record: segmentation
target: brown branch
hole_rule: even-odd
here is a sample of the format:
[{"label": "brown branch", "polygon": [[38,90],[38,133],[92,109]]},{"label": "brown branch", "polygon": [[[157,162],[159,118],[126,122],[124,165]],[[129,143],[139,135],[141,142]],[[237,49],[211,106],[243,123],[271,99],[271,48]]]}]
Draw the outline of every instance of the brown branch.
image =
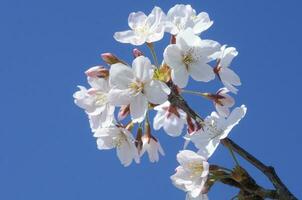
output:
[{"label": "brown branch", "polygon": [[272,166],[268,166],[263,163],[248,152],[238,145],[235,142],[228,138],[222,140],[222,144],[227,147],[231,149],[237,153],[242,157],[249,162],[258,169],[266,176],[268,177],[268,178],[274,186],[279,196],[279,199],[284,200],[297,200],[297,199],[288,189],[278,176],[276,172]]},{"label": "brown branch", "polygon": [[[276,190],[280,200],[297,200],[297,199],[288,189],[278,176],[273,167],[269,166],[267,166],[260,161],[241,147],[230,139],[226,138],[227,139],[222,140],[222,144],[227,147],[231,149],[249,162],[258,169],[266,176],[267,176],[274,186]],[[190,107],[187,103],[181,95],[180,97],[178,90],[172,83],[168,83],[168,84],[171,89],[171,93],[169,96],[169,100],[173,105],[178,107],[182,109],[183,111],[187,113],[187,115],[193,119],[198,123],[203,124],[203,119],[192,109]]]}]

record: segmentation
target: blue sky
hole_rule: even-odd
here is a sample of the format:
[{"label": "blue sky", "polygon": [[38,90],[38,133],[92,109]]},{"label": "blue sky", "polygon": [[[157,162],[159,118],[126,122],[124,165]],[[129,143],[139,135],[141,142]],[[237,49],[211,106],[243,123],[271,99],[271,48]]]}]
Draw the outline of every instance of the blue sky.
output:
[{"label": "blue sky", "polygon": [[[0,105],[0,200],[41,200],[68,199],[72,200],[165,199],[184,200],[184,193],[173,187],[169,178],[177,164],[174,157],[184,142],[181,138],[171,138],[161,131],[157,133],[166,152],[166,156],[157,164],[152,164],[144,157],[141,165],[132,165],[128,168],[122,167],[117,159],[114,151],[100,151],[96,149],[95,141],[90,132],[88,122],[84,113],[73,102],[72,95],[78,85],[87,85],[83,72],[89,67],[101,63],[99,55],[104,52],[113,52],[130,62],[132,46],[116,43],[112,36],[114,32],[127,29],[127,17],[130,12],[140,10],[149,13],[155,4],[166,11],[176,3],[189,3],[198,11],[207,11],[214,22],[214,26],[202,36],[237,47],[239,54],[233,64],[233,68],[241,77],[243,83],[236,98],[237,105],[246,104],[248,108],[248,115],[232,132],[230,137],[267,164],[273,165],[286,184],[298,198],[302,198],[301,161],[301,96],[301,56],[302,34],[301,23],[302,15],[300,11],[302,4],[300,0],[261,0],[245,1],[239,0],[161,1],[140,1],[136,0],[110,1],[93,0],[83,1],[0,0],[0,82],[2,86]],[[210,193],[211,199],[229,199],[236,194],[236,190],[223,185],[216,185]],[[221,146],[210,161],[225,166],[232,167],[233,163],[226,149]],[[196,110],[200,111],[203,116],[209,114],[213,108],[209,102],[201,101],[198,97],[186,96]],[[263,186],[272,187],[264,176],[241,159],[240,161]],[[192,89],[215,91],[220,85],[193,84]],[[159,51],[163,49],[168,37],[164,42],[155,45]]]}]

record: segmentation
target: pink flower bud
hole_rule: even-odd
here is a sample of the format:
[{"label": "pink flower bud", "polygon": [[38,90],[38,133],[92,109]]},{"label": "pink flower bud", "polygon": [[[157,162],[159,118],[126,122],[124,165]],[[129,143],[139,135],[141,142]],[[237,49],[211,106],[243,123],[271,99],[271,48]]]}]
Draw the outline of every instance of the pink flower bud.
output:
[{"label": "pink flower bud", "polygon": [[135,48],[134,50],[133,48],[133,54],[134,58],[138,57],[143,55],[143,54],[139,49]]},{"label": "pink flower bud", "polygon": [[102,54],[101,55],[102,59],[108,64],[110,65],[118,63],[123,63],[123,61],[122,61],[114,55],[111,53],[104,53]]}]

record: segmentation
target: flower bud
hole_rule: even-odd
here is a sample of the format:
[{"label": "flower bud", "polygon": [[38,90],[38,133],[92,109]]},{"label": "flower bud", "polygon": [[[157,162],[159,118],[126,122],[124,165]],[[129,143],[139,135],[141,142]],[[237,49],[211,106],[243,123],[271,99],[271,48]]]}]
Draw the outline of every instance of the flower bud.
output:
[{"label": "flower bud", "polygon": [[143,54],[139,49],[135,48],[134,50],[133,48],[133,54],[134,58],[141,56],[143,56]]},{"label": "flower bud", "polygon": [[99,66],[95,66],[90,68],[86,71],[85,70],[85,74],[89,77],[94,78],[108,78],[109,76],[109,70],[104,68],[105,67]]},{"label": "flower bud", "polygon": [[110,65],[118,63],[125,63],[122,61],[117,57],[111,53],[104,53],[102,54],[101,55],[102,59],[108,64]]}]

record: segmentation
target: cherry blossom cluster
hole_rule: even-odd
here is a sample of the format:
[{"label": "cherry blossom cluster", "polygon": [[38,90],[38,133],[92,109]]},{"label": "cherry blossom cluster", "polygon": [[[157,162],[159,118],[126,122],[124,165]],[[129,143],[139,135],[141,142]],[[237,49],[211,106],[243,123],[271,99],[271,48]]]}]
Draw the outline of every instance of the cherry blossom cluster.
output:
[{"label": "cherry blossom cluster", "polygon": [[[232,129],[247,114],[245,105],[232,109],[235,103],[230,93],[237,94],[238,90],[236,87],[241,85],[240,78],[230,67],[232,60],[239,54],[234,47],[228,47],[213,40],[201,38],[202,33],[211,27],[213,23],[206,12],[197,13],[190,5],[177,4],[165,14],[160,7],[155,7],[148,16],[142,12],[134,12],[129,15],[128,20],[130,30],[114,33],[114,39],[119,42],[131,44],[135,46],[145,45],[149,47],[152,57],[152,61],[136,47],[132,52],[134,57],[131,65],[111,53],[102,53],[102,58],[107,66],[93,66],[85,72],[89,85],[88,89],[82,86],[74,94],[75,104],[85,110],[88,117],[91,129],[96,139],[98,150],[116,149],[118,158],[124,166],[128,166],[134,161],[138,164],[143,154],[148,154],[150,162],[158,162],[160,155],[164,155],[164,151],[158,139],[154,136],[153,132],[162,128],[169,136],[174,137],[182,136],[185,140],[185,149],[180,151],[177,155],[178,166],[175,174],[170,177],[174,185],[187,193],[186,200],[193,200],[207,199],[207,181],[214,178],[207,160],[212,156],[222,139],[226,138]],[[171,95],[182,95],[183,92],[201,96],[208,100],[212,101],[216,110],[204,119],[202,123],[197,122],[171,100]],[[224,86],[215,93],[186,90],[190,77],[196,82],[209,82],[216,79]],[[163,39],[165,33],[170,34],[171,39],[163,53],[163,61],[159,64],[153,44]],[[189,142],[192,142],[197,149],[197,153],[186,149]]]}]

